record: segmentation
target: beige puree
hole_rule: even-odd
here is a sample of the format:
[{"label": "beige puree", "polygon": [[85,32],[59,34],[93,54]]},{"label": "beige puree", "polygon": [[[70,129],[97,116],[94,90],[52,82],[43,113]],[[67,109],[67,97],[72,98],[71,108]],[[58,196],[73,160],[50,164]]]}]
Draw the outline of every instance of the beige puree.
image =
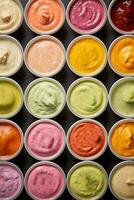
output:
[{"label": "beige puree", "polygon": [[64,52],[64,48],[59,42],[54,40],[50,37],[46,38],[39,38],[33,41],[33,42],[29,47],[28,51],[27,52],[27,56],[26,60],[29,70],[31,71],[38,76],[51,76],[55,74],[60,71],[64,64],[64,56],[65,58]]}]

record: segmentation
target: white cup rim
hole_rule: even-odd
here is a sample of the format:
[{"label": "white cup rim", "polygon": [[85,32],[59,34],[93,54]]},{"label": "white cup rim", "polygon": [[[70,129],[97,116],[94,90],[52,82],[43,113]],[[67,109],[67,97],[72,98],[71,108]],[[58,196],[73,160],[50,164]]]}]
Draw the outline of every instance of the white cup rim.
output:
[{"label": "white cup rim", "polygon": [[121,162],[114,166],[114,167],[110,173],[108,182],[109,184],[109,188],[114,197],[115,197],[119,200],[127,200],[129,199],[119,197],[117,194],[116,195],[112,188],[111,184],[111,180],[115,172],[120,168],[124,166],[130,165],[134,165],[134,161],[128,160],[130,161],[125,161]]},{"label": "white cup rim", "polygon": [[119,154],[112,148],[111,139],[113,132],[115,129],[116,128],[120,125],[126,122],[133,122],[134,124],[134,119],[131,119],[127,118],[129,119],[124,119],[120,120],[114,124],[111,128],[109,132],[108,139],[108,144],[110,149],[113,154],[114,155],[118,158],[125,161],[126,160],[134,160],[134,156],[131,156],[127,157]]},{"label": "white cup rim", "polygon": [[70,9],[74,2],[78,0],[71,0],[68,5],[66,11],[66,18],[67,22],[71,29],[77,33],[82,35],[83,34],[94,34],[98,32],[105,26],[107,19],[107,8],[105,2],[103,0],[99,0],[99,1],[103,7],[104,8],[104,12],[105,14],[103,22],[101,26],[98,26],[98,29],[89,30],[89,31],[82,30],[76,27],[71,23],[69,15]]},{"label": "white cup rim", "polygon": [[34,3],[32,2],[36,0],[30,1],[32,0],[29,0],[26,5],[25,7],[24,14],[24,18],[27,25],[31,31],[39,35],[51,35],[59,31],[63,26],[65,22],[65,7],[62,1],[60,0],[58,0],[58,2],[61,6],[62,10],[63,8],[63,15],[64,13],[63,18],[63,19],[59,25],[59,27],[58,25],[55,29],[48,31],[43,31],[43,32],[38,30],[31,26],[28,20],[27,14],[28,12],[29,6],[30,8],[31,3]]},{"label": "white cup rim", "polygon": [[23,57],[23,48],[19,41],[13,37],[9,35],[1,35],[0,33],[0,39],[7,39],[14,42],[18,47],[20,49],[21,53],[21,58],[20,63],[15,70],[9,73],[5,74],[2,74],[2,76],[0,72],[0,76],[0,77],[4,77],[3,76],[9,77],[17,73],[20,69],[22,67],[24,58]]},{"label": "white cup rim", "polygon": [[114,46],[114,45],[118,44],[116,43],[124,39],[130,37],[128,38],[133,38],[134,40],[134,35],[130,35],[132,34],[128,35],[124,35],[120,36],[114,40],[112,42],[108,50],[108,61],[109,65],[114,72],[118,75],[122,77],[129,77],[134,76],[134,72],[133,74],[125,74],[120,72],[114,68],[111,62],[110,56],[112,49]]},{"label": "white cup rim", "polygon": [[5,161],[1,161],[0,163],[0,167],[2,165],[6,165],[11,167],[15,169],[20,175],[21,179],[21,186],[20,191],[17,192],[16,195],[10,196],[12,197],[4,198],[0,198],[0,200],[15,200],[18,196],[19,198],[19,196],[22,192],[24,185],[24,179],[23,174],[19,167],[13,163]]},{"label": "white cup rim", "polygon": [[19,24],[15,27],[13,28],[15,29],[12,29],[9,31],[10,30],[6,31],[2,31],[2,33],[0,30],[0,36],[4,34],[7,35],[15,33],[21,26],[23,22],[24,17],[23,12],[24,14],[24,10],[22,5],[20,1],[14,0],[18,5],[20,9],[21,15],[21,19]]},{"label": "white cup rim", "polygon": [[[26,149],[30,156],[31,156],[36,159],[40,161],[50,161],[55,159],[60,156],[63,152],[65,148],[66,144],[66,137],[65,132],[62,126],[57,122],[53,120],[49,119],[40,119],[42,120],[38,120],[32,123],[27,129],[25,133],[24,140],[24,145]],[[59,151],[57,153],[51,156],[45,157],[36,155],[36,154],[29,149],[27,142],[27,138],[30,131],[33,127],[41,123],[50,123],[56,126],[56,127],[60,129],[63,135],[63,141],[64,139],[62,146],[61,150],[60,148]]]},{"label": "white cup rim", "polygon": [[[96,76],[102,72],[105,68],[107,64],[108,57],[107,53],[107,49],[105,45],[100,39],[95,36],[91,35],[81,35],[83,36],[79,36],[71,41],[72,42],[68,45],[66,53],[66,58],[67,64],[70,70],[75,74],[80,77],[89,77]],[[101,44],[104,49],[105,53],[105,61],[104,63],[99,69],[92,73],[88,74],[83,74],[78,72],[74,69],[73,68],[70,63],[69,58],[69,54],[72,47],[75,43],[81,40],[84,39],[92,39],[96,41]]]},{"label": "white cup rim", "polygon": [[0,124],[3,123],[7,123],[14,126],[18,131],[20,135],[21,139],[20,145],[18,149],[13,155],[9,156],[0,156],[0,161],[7,161],[11,160],[15,158],[19,155],[22,150],[23,146],[23,134],[22,130],[18,124],[17,124],[13,121],[6,119],[0,119]]},{"label": "white cup rim", "polygon": [[102,193],[100,195],[90,198],[90,200],[97,200],[101,198],[106,192],[108,188],[108,176],[106,170],[99,164],[93,161],[84,161],[80,162],[74,165],[69,171],[67,175],[67,188],[71,196],[77,200],[81,200],[74,194],[73,193],[70,188],[69,184],[69,180],[72,173],[73,172],[79,167],[82,166],[87,165],[94,166],[101,170],[103,173],[106,179],[104,189]]},{"label": "white cup rim", "polygon": [[[49,118],[50,119],[55,117],[59,115],[63,110],[66,104],[66,94],[65,90],[61,84],[61,83],[56,80],[52,78],[49,78],[45,77],[43,78],[39,78],[32,81],[26,88],[24,94],[24,104],[27,110],[30,114],[38,119],[45,119]],[[41,116],[37,114],[32,112],[29,107],[27,103],[27,97],[28,93],[32,86],[36,84],[37,83],[41,82],[43,81],[49,81],[57,85],[63,94],[63,99],[64,97],[63,102],[61,108],[56,112],[50,115],[47,115]]]},{"label": "white cup rim", "polygon": [[114,83],[111,88],[109,92],[109,103],[110,107],[115,114],[122,118],[126,118],[124,119],[130,118],[134,118],[134,114],[129,116],[128,116],[124,114],[122,114],[115,110],[115,108],[113,106],[111,98],[112,100],[112,94],[115,88],[119,86],[117,85],[119,85],[124,82],[129,81],[134,81],[134,77],[123,77],[125,78],[121,78]]},{"label": "white cup rim", "polygon": [[27,186],[27,179],[32,170],[39,166],[46,165],[52,166],[54,167],[61,172],[62,175],[64,180],[64,185],[60,192],[53,198],[52,197],[47,199],[48,200],[55,200],[61,197],[65,190],[66,186],[66,176],[63,170],[60,166],[53,162],[47,161],[41,161],[39,162],[38,162],[32,165],[27,171],[24,178],[24,186],[27,193],[32,199],[36,200],[40,200],[39,198],[34,196],[31,192],[28,191]]},{"label": "white cup rim", "polygon": [[[77,117],[83,119],[83,118],[85,119],[89,119],[96,118],[102,114],[105,110],[107,108],[108,102],[108,92],[105,86],[102,82],[95,78],[89,77],[82,77],[84,78],[80,78],[76,80],[73,82],[72,83],[69,87],[67,91],[67,98],[66,96],[67,101],[67,105],[72,114],[73,114]],[[87,116],[79,114],[80,113],[76,113],[75,110],[74,112],[70,105],[69,99],[70,93],[75,85],[81,82],[88,81],[88,80],[93,82],[98,83],[99,86],[102,87],[102,88],[104,91],[106,98],[105,102],[102,108],[97,113],[90,115]]]},{"label": "white cup rim", "polygon": [[111,10],[114,4],[117,0],[112,0],[108,8],[108,20],[113,29],[117,32],[121,34],[134,34],[134,30],[132,31],[124,31],[115,26],[113,22],[112,23],[111,14]]},{"label": "white cup rim", "polygon": [[18,114],[20,111],[23,105],[23,100],[24,102],[23,96],[23,92],[21,86],[14,80],[10,78],[2,77],[0,77],[0,81],[6,81],[12,83],[14,85],[15,85],[19,92],[21,97],[21,102],[18,108],[15,112],[8,114],[2,114],[0,115],[0,119],[4,119],[3,118],[7,119],[12,117]]},{"label": "white cup rim", "polygon": [[[105,152],[107,148],[107,132],[104,126],[99,122],[95,120],[91,119],[83,119],[81,120],[80,120],[72,124],[70,128],[68,129],[66,141],[67,145],[67,147],[70,153],[76,158],[82,161],[93,160],[97,159],[102,156]],[[72,149],[69,142],[69,139],[72,129],[76,126],[81,123],[84,123],[82,122],[87,122],[91,123],[90,122],[95,124],[102,128],[103,130],[103,131],[105,138],[105,142],[103,148],[96,154],[92,156],[88,156],[88,157],[81,156],[75,153]]]},{"label": "white cup rim", "polygon": [[[32,39],[26,46],[24,52],[24,61],[25,65],[30,72],[34,75],[38,77],[44,78],[42,77],[50,77],[54,76],[60,72],[63,68],[65,65],[66,58],[65,57],[65,48],[63,44],[62,44],[60,40],[53,36],[47,35],[40,35],[42,36],[38,36]],[[52,72],[54,73],[40,73],[36,72],[33,70],[32,69],[29,65],[27,61],[28,54],[29,50],[33,44],[39,41],[39,40],[43,40],[42,39],[46,40],[47,39],[55,42],[62,48],[64,56],[63,61],[60,67],[58,67],[58,69],[54,71]]]}]

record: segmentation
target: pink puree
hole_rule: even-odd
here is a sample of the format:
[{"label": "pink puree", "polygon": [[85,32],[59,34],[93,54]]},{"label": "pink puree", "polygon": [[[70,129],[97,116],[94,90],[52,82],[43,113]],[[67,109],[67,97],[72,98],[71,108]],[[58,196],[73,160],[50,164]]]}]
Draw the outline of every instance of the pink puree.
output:
[{"label": "pink puree", "polygon": [[38,156],[44,157],[48,157],[56,154],[60,151],[64,144],[64,135],[61,129],[59,128],[55,125],[51,123],[45,122],[38,124],[33,127],[30,131],[28,135],[27,140],[28,147],[32,153],[33,153]]},{"label": "pink puree", "polygon": [[97,28],[101,27],[105,19],[105,12],[104,7],[99,0],[76,0],[72,6],[70,10],[70,20],[73,25],[77,28],[81,30],[86,30],[84,31],[99,29]]},{"label": "pink puree", "polygon": [[60,193],[64,187],[64,178],[61,172],[56,168],[50,165],[44,165],[46,164],[39,166],[33,169],[29,175],[27,181],[27,188],[30,193],[37,198],[41,199],[45,199],[52,198],[56,195]]},{"label": "pink puree", "polygon": [[15,168],[8,165],[4,165],[4,164],[0,166],[0,199],[4,200],[5,198],[9,198],[16,195],[21,189],[22,183],[21,175],[19,173]]}]

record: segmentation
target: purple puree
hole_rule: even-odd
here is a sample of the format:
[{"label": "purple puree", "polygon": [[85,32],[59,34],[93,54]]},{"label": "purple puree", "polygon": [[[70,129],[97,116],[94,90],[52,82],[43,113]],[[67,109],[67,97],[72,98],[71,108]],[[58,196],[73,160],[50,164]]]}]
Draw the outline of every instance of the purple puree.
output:
[{"label": "purple puree", "polygon": [[13,167],[8,165],[0,165],[0,198],[4,200],[4,198],[8,198],[16,196],[17,193],[21,190],[22,182],[20,173]]},{"label": "purple puree", "polygon": [[90,30],[94,30],[94,31],[99,29],[103,24],[105,17],[105,11],[104,7],[99,0],[76,0],[73,4],[70,9],[70,11],[69,15],[71,23],[77,28],[81,30],[89,31]]}]

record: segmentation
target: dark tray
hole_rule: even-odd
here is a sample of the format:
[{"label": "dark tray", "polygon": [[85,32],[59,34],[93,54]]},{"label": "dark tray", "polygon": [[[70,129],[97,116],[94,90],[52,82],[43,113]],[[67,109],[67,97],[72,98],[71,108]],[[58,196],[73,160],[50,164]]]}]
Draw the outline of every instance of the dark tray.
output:
[{"label": "dark tray", "polygon": [[[22,110],[14,117],[11,120],[15,121],[22,129],[24,133],[31,123],[37,120],[37,119],[31,116],[28,112],[24,106],[23,106]],[[31,158],[24,148],[23,149],[19,156],[11,161],[19,166],[22,171],[24,175],[30,166],[36,162],[38,162],[35,159]],[[72,73],[66,64],[62,71],[57,75],[53,78],[59,81],[64,87],[66,91],[72,82],[79,78],[79,77]],[[69,152],[66,148],[62,155],[57,159],[53,161],[58,164],[62,167],[66,174],[67,174],[71,167],[75,164],[79,162],[79,160],[75,159]],[[103,29],[96,34],[95,35],[103,41],[108,48],[111,43],[115,38],[120,35],[114,31],[108,22],[107,22]],[[60,31],[53,36],[57,37],[63,43],[66,48],[73,39],[79,35],[74,32],[68,25],[66,22]],[[24,65],[19,72],[11,78],[15,80],[20,84],[24,91],[28,84],[33,80],[37,78],[37,77],[31,74]],[[107,170],[108,175],[112,169],[116,164],[121,161],[113,155],[108,148],[102,157],[95,161],[99,163]],[[66,106],[62,113],[54,119],[62,125],[66,132],[73,123],[79,119],[72,114]],[[26,25],[24,21],[23,24],[19,30],[14,34],[12,36],[19,40],[23,47],[24,48],[29,41],[37,35],[30,31]],[[96,119],[103,124],[108,132],[112,125],[121,119],[113,113],[109,106],[108,106],[106,110],[100,117]],[[103,82],[109,91],[110,88],[115,81],[120,78],[110,69],[108,63],[105,69],[100,75],[99,74],[96,78]],[[115,200],[115,199],[108,189],[106,194],[100,200]],[[29,200],[31,199],[27,194],[24,189],[21,195],[16,200]],[[63,195],[58,199],[63,200],[73,200],[66,189]],[[20,0],[24,8],[28,0]],[[65,7],[69,2],[69,0],[63,0]],[[111,0],[104,0],[107,6],[108,6]]]}]

